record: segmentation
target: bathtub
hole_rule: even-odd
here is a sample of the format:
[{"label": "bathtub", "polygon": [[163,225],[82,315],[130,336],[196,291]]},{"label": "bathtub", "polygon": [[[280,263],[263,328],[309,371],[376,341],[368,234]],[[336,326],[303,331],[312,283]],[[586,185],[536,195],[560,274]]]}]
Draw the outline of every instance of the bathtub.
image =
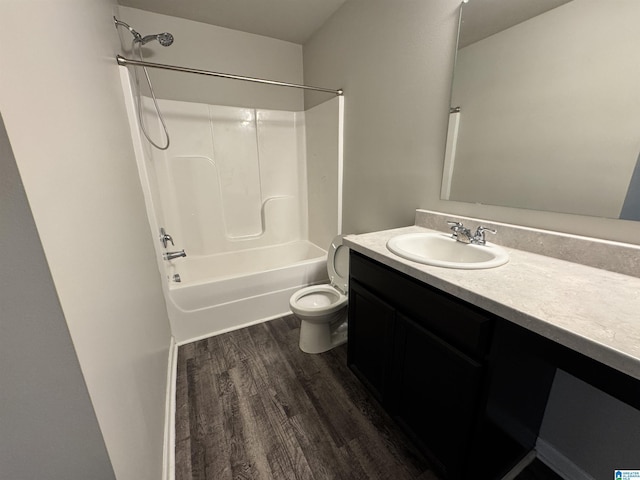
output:
[{"label": "bathtub", "polygon": [[[327,281],[326,251],[307,241],[297,241],[278,245],[205,256],[180,258],[167,262],[167,290],[165,294],[172,331],[177,343],[181,344],[246,326],[290,313],[288,300],[296,290],[308,285]],[[180,275],[180,283],[173,280],[175,274]]]},{"label": "bathtub", "polygon": [[[153,149],[140,133],[134,92],[127,68],[119,67],[141,185],[172,333],[178,345],[289,314],[289,297],[299,288],[327,281],[326,250],[332,238],[341,231],[342,97],[338,97],[303,112],[276,111],[157,99],[172,139],[170,147],[164,151]],[[143,97],[143,114],[152,138],[162,138],[161,127],[149,98]],[[185,250],[187,256],[167,261],[162,257],[166,252]],[[171,245],[158,241],[161,231],[171,235]],[[316,160],[307,165],[307,156]]]}]

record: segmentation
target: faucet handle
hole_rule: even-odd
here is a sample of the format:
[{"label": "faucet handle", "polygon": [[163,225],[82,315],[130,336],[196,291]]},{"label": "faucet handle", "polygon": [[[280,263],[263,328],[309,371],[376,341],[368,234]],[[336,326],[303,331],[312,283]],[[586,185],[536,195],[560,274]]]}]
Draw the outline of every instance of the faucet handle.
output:
[{"label": "faucet handle", "polygon": [[491,234],[496,234],[497,230],[482,226],[479,226],[477,229],[473,239],[476,244],[482,245],[486,244],[485,233],[486,232],[493,233]]},{"label": "faucet handle", "polygon": [[171,242],[172,245],[175,246],[174,242],[171,236],[165,231],[164,227],[160,227],[160,240],[163,245],[164,248],[167,248],[168,242]]},{"label": "faucet handle", "polygon": [[457,238],[458,234],[459,231],[464,228],[464,227],[463,223],[455,221],[447,221],[447,224],[450,225],[450,229],[451,229],[453,233],[452,236],[453,238]]},{"label": "faucet handle", "polygon": [[455,233],[453,234],[457,233],[457,231],[463,228],[465,228],[464,227],[463,223],[455,221],[447,221],[447,224],[450,225],[450,229]]}]

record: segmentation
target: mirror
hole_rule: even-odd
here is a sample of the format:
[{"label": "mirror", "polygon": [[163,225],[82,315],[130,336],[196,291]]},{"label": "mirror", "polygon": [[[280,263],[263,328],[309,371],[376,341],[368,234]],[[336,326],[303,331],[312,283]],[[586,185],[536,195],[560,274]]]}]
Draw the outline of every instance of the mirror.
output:
[{"label": "mirror", "polygon": [[[449,200],[640,221],[640,30],[637,25],[640,18],[640,2],[633,0],[606,2],[599,0],[545,1],[472,0],[462,6],[460,36],[454,73],[451,109],[441,198]],[[525,11],[527,4],[542,7],[537,11]]]}]

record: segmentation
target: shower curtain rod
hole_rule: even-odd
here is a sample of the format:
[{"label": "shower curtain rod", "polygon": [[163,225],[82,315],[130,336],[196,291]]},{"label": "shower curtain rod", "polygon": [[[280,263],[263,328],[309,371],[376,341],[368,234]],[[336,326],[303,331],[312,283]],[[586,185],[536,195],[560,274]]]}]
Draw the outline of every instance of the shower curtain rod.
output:
[{"label": "shower curtain rod", "polygon": [[117,54],[116,59],[118,64],[122,66],[132,65],[163,69],[174,71],[204,75],[232,79],[267,84],[311,90],[332,93],[338,96],[344,95],[342,89],[335,90],[319,87],[276,81],[244,76],[222,73],[185,67],[149,62],[126,58]]}]

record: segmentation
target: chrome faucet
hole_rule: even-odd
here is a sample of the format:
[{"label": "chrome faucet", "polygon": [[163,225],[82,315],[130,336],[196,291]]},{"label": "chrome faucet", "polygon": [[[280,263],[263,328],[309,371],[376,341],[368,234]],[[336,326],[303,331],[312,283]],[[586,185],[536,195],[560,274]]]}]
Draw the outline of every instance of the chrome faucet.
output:
[{"label": "chrome faucet", "polygon": [[461,222],[447,221],[453,233],[451,237],[455,239],[459,242],[467,244],[484,245],[486,244],[485,231],[496,235],[497,230],[488,228],[483,226],[479,226],[474,234],[472,234],[470,229],[466,228]]},{"label": "chrome faucet", "polygon": [[171,236],[166,232],[164,227],[160,227],[160,240],[163,245],[164,248],[167,248],[168,242],[171,242],[172,245],[175,246],[174,242]]},{"label": "chrome faucet", "polygon": [[447,223],[452,226],[450,228],[452,231],[452,238],[456,239],[459,242],[467,244],[472,243],[473,238],[470,229],[466,228],[461,222],[448,221]]},{"label": "chrome faucet", "polygon": [[496,234],[498,230],[488,228],[483,226],[479,226],[476,231],[472,239],[472,243],[480,245],[486,245],[485,232],[493,233],[491,234]]},{"label": "chrome faucet", "polygon": [[186,257],[187,255],[184,250],[185,249],[179,250],[181,251],[167,252],[163,253],[163,259],[168,261],[177,258],[182,257]]}]

